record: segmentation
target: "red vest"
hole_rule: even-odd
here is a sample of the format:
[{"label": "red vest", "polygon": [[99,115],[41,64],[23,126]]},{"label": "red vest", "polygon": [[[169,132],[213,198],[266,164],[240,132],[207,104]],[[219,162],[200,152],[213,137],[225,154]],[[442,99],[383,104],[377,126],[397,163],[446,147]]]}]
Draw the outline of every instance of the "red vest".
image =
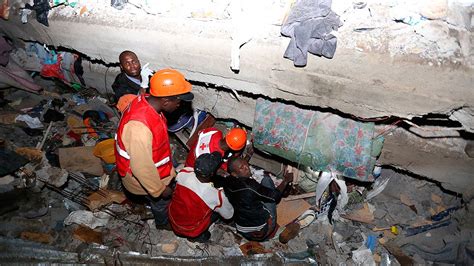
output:
[{"label": "red vest", "polygon": [[124,176],[128,173],[131,173],[130,162],[130,158],[122,141],[122,132],[125,125],[132,120],[141,122],[149,128],[153,135],[152,146],[152,158],[162,179],[169,176],[172,168],[171,153],[166,121],[165,117],[161,114],[157,113],[155,109],[149,104],[144,96],[140,95],[134,100],[124,112],[119,124],[115,138],[116,140],[115,150],[116,164],[119,175]]}]

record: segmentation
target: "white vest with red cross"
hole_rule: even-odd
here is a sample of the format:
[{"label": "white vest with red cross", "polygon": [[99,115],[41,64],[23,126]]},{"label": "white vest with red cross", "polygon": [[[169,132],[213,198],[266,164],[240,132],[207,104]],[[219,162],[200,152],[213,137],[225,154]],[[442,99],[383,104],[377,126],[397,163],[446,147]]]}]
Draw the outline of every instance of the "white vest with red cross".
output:
[{"label": "white vest with red cross", "polygon": [[186,160],[185,165],[187,167],[194,167],[195,161],[200,155],[207,153],[211,153],[217,151],[224,157],[224,152],[219,146],[219,142],[222,138],[222,132],[215,128],[211,127],[203,130],[199,133],[198,138],[194,146],[192,146]]}]

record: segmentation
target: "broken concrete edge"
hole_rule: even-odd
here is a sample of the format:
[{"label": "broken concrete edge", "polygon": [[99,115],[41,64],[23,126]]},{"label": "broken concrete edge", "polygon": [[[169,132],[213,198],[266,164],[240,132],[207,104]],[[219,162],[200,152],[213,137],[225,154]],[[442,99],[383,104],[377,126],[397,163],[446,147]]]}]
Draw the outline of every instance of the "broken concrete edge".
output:
[{"label": "broken concrete edge", "polygon": [[[242,60],[242,70],[237,76],[227,68],[227,43],[231,40],[219,39],[219,45],[211,51],[202,47],[192,47],[171,37],[166,31],[150,30],[122,29],[110,38],[110,42],[126,43],[125,36],[143,38],[144,31],[167,39],[170,43],[163,43],[158,49],[154,43],[149,40],[135,49],[143,62],[151,62],[154,68],[171,67],[182,70],[189,79],[221,85],[239,91],[245,91],[257,94],[267,95],[273,98],[284,98],[293,99],[297,102],[313,106],[329,106],[347,113],[356,113],[362,117],[374,117],[386,115],[394,115],[405,117],[429,113],[439,109],[448,110],[454,105],[458,106],[474,101],[474,95],[466,92],[467,97],[459,97],[452,93],[447,93],[446,88],[454,85],[461,91],[470,88],[471,71],[438,69],[404,61],[397,63],[391,58],[376,54],[356,55],[351,51],[339,51],[337,57],[330,61],[315,59],[315,65],[309,65],[304,69],[296,69],[285,59],[273,56],[282,48],[270,43],[249,44],[246,48],[246,60]],[[80,22],[57,19],[47,30],[49,38],[45,38],[38,30],[31,26],[17,27],[13,22],[4,22],[6,30],[17,36],[58,46],[70,47],[88,55],[113,63],[120,51],[129,47],[113,45],[106,51],[99,51],[83,41],[84,36],[66,35],[65,28],[77,33],[75,29],[90,32],[91,36],[104,32],[106,26],[99,25],[97,21],[90,25]],[[184,51],[196,49],[196,53],[186,57],[176,53],[176,45]],[[88,82],[103,90],[104,79],[90,78]],[[192,70],[189,66],[193,63],[207,60],[211,57],[216,59],[206,66],[196,65]],[[376,73],[367,69],[368,65],[381,70]],[[205,42],[209,40],[201,36],[196,41]],[[384,103],[382,107],[375,99],[382,99]],[[156,47],[160,53],[151,53]],[[413,73],[422,73],[416,77]],[[263,54],[260,49],[266,49]],[[101,76],[105,69],[100,71]]]},{"label": "broken concrete edge", "polygon": [[123,253],[106,246],[97,244],[91,244],[84,249],[78,252],[70,252],[53,249],[48,245],[20,239],[11,239],[0,236],[0,260],[5,263],[12,262],[16,263],[23,262],[28,262],[78,263],[106,263],[108,264],[118,262],[121,264],[125,263],[130,264],[153,263],[200,263],[219,264],[224,262],[229,263],[266,263],[271,262],[281,264],[285,263],[285,258],[279,254],[258,254],[250,256],[232,256],[224,259],[216,256],[187,257],[181,256],[164,255],[158,256],[151,256],[132,251]]},{"label": "broken concrete edge", "polygon": [[466,189],[462,189],[463,193],[457,192],[455,191],[461,191],[458,187],[445,183],[439,181],[422,175],[420,175],[411,171],[396,165],[386,165],[382,164],[381,167],[391,169],[399,173],[405,174],[414,178],[420,179],[434,184],[440,188],[443,192],[462,199],[466,202],[468,202],[474,199],[474,190],[468,188]]}]

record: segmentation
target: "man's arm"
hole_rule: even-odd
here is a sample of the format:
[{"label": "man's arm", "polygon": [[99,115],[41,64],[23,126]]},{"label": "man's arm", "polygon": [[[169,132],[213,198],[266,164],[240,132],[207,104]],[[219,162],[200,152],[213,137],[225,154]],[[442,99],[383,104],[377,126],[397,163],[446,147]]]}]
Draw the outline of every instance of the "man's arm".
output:
[{"label": "man's arm", "polygon": [[287,186],[292,183],[293,179],[293,174],[288,172],[287,173],[286,169],[283,175],[283,180],[280,184],[276,189],[283,193]]},{"label": "man's arm", "polygon": [[269,188],[264,186],[253,179],[248,179],[246,182],[249,187],[257,194],[260,199],[265,202],[273,202],[278,203],[281,199],[283,192],[286,188],[292,181],[293,180],[293,176],[286,173],[285,172],[283,181],[280,184],[276,189]]},{"label": "man's arm", "polygon": [[153,137],[151,132],[143,123],[136,121],[130,121],[124,126],[122,138],[125,148],[130,157],[130,166],[133,174],[138,180],[144,190],[153,197],[159,197],[167,187],[161,180],[158,171],[154,164],[152,156],[152,143]]}]

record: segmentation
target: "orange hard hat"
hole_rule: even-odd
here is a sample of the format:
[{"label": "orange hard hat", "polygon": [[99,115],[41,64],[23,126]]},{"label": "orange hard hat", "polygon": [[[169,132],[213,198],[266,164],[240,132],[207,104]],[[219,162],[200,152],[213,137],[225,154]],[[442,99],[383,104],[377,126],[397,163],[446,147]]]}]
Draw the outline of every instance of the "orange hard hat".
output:
[{"label": "orange hard hat", "polygon": [[121,96],[118,101],[116,106],[118,110],[119,110],[122,114],[125,110],[129,105],[137,96],[137,95],[130,94],[126,94],[122,96]]},{"label": "orange hard hat", "polygon": [[186,80],[183,74],[176,70],[172,69],[164,69],[159,71],[158,71],[151,77],[150,82],[150,95],[158,97],[164,97],[175,96],[179,99],[186,101],[190,101],[195,97],[191,92],[192,87],[190,83]]},{"label": "orange hard hat", "polygon": [[246,131],[240,128],[232,128],[227,134],[225,138],[227,144],[232,150],[236,151],[240,150],[245,147],[247,139],[247,135]]}]

